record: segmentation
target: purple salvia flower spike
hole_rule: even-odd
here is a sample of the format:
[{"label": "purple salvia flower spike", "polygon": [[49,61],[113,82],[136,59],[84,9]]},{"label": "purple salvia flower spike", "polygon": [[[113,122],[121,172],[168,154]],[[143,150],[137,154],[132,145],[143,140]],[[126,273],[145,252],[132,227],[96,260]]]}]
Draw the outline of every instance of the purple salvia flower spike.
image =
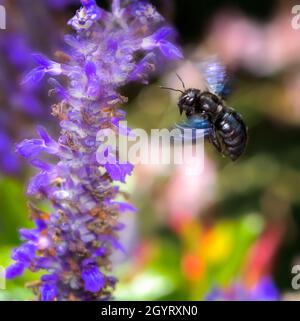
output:
[{"label": "purple salvia flower spike", "polygon": [[110,256],[113,251],[125,251],[118,239],[118,231],[125,226],[117,221],[122,212],[134,212],[135,208],[120,199],[119,189],[114,182],[125,182],[128,175],[132,174],[133,164],[123,163],[117,158],[115,163],[101,163],[103,157],[99,157],[99,147],[108,155],[119,153],[113,146],[102,143],[98,138],[99,130],[110,129],[128,137],[132,132],[121,124],[127,114],[118,108],[127,100],[119,94],[119,88],[131,81],[146,83],[161,57],[173,59],[181,56],[180,50],[169,41],[173,33],[171,28],[164,26],[163,20],[154,7],[145,1],[113,1],[112,12],[107,12],[98,7],[94,0],[81,0],[83,6],[69,22],[77,35],[64,37],[71,49],[66,53],[69,59],[60,64],[50,60],[41,54],[36,54],[35,58],[39,66],[24,79],[28,82],[36,82],[46,75],[55,76],[63,74],[68,80],[66,86],[51,78],[50,83],[53,90],[62,100],[52,107],[52,114],[58,118],[62,134],[56,142],[43,127],[38,127],[39,138],[24,141],[17,146],[17,151],[40,170],[30,181],[27,191],[29,195],[50,200],[52,207],[51,213],[45,213],[31,204],[30,209],[31,216],[37,227],[31,230],[21,229],[20,236],[26,242],[13,252],[12,257],[16,262],[7,269],[9,279],[24,273],[25,268],[34,271],[45,270],[44,274],[34,288],[39,300],[108,300],[116,284],[116,278],[110,274],[111,265]]}]

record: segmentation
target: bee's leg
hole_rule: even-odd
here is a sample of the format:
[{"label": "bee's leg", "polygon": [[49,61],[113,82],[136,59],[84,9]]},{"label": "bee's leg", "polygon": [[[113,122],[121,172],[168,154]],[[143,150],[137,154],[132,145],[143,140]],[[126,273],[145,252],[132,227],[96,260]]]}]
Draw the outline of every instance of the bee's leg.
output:
[{"label": "bee's leg", "polygon": [[222,146],[217,135],[215,128],[212,128],[209,138],[210,144],[211,142],[214,146],[218,151],[218,152],[222,153]]}]

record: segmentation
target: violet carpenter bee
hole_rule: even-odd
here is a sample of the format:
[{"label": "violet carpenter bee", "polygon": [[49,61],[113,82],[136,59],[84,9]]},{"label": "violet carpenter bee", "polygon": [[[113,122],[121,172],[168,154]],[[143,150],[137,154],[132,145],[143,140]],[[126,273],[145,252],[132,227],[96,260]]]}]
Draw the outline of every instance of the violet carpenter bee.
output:
[{"label": "violet carpenter bee", "polygon": [[226,106],[224,101],[226,81],[226,75],[225,68],[215,59],[207,63],[203,71],[207,84],[207,88],[203,91],[193,88],[186,89],[183,80],[177,75],[183,86],[184,91],[165,87],[160,88],[182,92],[178,102],[178,106],[180,114],[184,113],[188,120],[175,126],[181,130],[188,129],[205,129],[205,135],[218,151],[224,155],[229,157],[233,161],[237,160],[245,151],[248,138],[247,129],[241,115],[232,109]]}]

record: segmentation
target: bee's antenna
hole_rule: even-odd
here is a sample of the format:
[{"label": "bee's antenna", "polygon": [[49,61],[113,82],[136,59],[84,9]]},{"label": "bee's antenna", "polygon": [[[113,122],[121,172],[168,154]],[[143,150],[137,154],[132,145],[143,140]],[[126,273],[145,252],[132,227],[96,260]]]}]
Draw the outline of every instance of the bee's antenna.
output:
[{"label": "bee's antenna", "polygon": [[179,79],[182,84],[184,91],[186,91],[185,83],[184,82],[180,76],[176,73],[177,78]]},{"label": "bee's antenna", "polygon": [[181,90],[167,87],[161,86],[158,87],[162,89],[169,90],[179,92],[183,94],[184,92]]}]

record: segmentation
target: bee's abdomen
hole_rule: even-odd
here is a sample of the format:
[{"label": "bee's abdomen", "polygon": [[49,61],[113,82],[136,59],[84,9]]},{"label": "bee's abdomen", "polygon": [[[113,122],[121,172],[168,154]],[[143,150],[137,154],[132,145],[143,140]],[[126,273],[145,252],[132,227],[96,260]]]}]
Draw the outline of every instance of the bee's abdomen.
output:
[{"label": "bee's abdomen", "polygon": [[221,118],[217,122],[215,125],[219,135],[222,139],[224,151],[232,160],[238,159],[243,153],[246,147],[247,141],[247,132],[246,127],[243,120],[241,116],[235,112],[231,111],[229,112],[225,112]]}]

